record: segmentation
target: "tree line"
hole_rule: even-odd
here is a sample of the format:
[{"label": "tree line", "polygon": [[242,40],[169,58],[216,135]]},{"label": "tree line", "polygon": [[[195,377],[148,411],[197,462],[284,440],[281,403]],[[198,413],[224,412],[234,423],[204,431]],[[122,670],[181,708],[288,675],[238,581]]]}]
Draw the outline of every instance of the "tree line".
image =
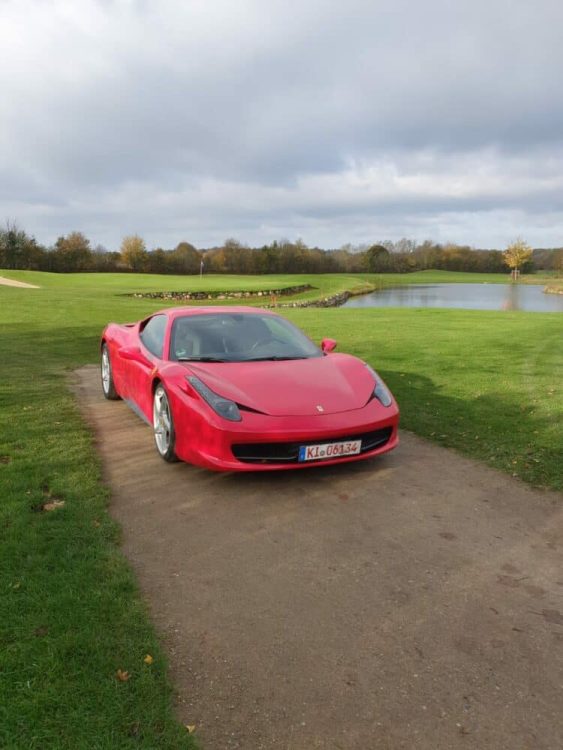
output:
[{"label": "tree line", "polygon": [[130,235],[123,238],[119,251],[110,251],[100,245],[92,246],[90,241],[83,233],[75,231],[61,237],[50,247],[43,246],[14,223],[8,223],[0,232],[0,268],[61,272],[135,272],[165,274],[231,273],[242,274],[369,272],[378,273],[395,272],[402,273],[429,269],[493,273],[506,272],[508,266],[526,272],[537,270],[553,270],[563,273],[563,248],[531,248],[519,239],[503,251],[496,249],[477,249],[453,243],[436,243],[429,240],[419,243],[407,239],[357,246],[348,245],[330,250],[307,246],[301,239],[294,242],[283,240],[257,247],[249,247],[232,238],[217,247],[199,249],[185,240],[172,249],[155,248],[149,251],[139,235]]}]

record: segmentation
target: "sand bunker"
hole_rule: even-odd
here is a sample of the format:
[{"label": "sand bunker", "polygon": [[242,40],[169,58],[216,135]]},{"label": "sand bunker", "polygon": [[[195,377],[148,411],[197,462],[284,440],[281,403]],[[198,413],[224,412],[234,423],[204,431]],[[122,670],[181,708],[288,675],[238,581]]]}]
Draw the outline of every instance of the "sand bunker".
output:
[{"label": "sand bunker", "polygon": [[38,286],[19,281],[14,280],[3,277],[0,276],[0,285],[24,288],[31,288],[35,289],[40,288]]}]

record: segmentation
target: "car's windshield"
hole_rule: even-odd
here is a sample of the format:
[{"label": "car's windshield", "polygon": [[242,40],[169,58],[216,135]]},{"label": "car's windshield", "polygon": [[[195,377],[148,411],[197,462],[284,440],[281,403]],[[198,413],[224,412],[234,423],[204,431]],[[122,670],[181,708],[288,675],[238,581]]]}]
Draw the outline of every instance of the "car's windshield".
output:
[{"label": "car's windshield", "polygon": [[269,314],[251,313],[224,313],[188,315],[176,318],[173,323],[170,345],[170,359],[182,361],[209,361],[236,362],[249,361],[302,359],[322,356],[322,352],[297,328],[281,317]]}]

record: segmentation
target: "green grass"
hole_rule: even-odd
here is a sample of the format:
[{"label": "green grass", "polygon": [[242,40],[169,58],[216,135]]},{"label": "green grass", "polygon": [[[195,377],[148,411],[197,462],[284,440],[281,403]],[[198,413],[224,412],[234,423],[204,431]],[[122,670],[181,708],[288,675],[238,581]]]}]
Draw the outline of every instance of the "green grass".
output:
[{"label": "green grass", "polygon": [[[380,277],[355,275],[263,277],[181,277],[89,274],[61,275],[1,271],[4,275],[41,285],[39,290],[0,287],[0,530],[0,748],[38,749],[190,748],[193,742],[173,716],[165,662],[135,583],[119,548],[119,531],[107,514],[108,495],[100,480],[100,467],[90,434],[67,387],[67,372],[81,365],[97,361],[99,332],[109,320],[131,321],[164,306],[161,300],[136,299],[122,295],[139,290],[272,288],[283,284],[312,283],[323,297],[354,285],[376,284]],[[342,351],[352,352],[372,363],[386,379],[400,402],[403,426],[537,485],[562,489],[563,408],[560,377],[563,367],[563,316],[555,314],[403,309],[296,309],[283,312],[317,339],[334,335]],[[399,277],[400,281],[452,281],[436,271]],[[36,511],[49,495],[66,501],[64,506],[50,513]],[[128,670],[132,678],[122,683],[115,679],[116,669]],[[150,667],[142,661],[148,652],[156,659]]]},{"label": "green grass", "polygon": [[318,340],[324,336],[337,337],[340,350],[348,351],[370,362],[384,377],[400,404],[402,426],[423,436],[476,458],[532,484],[562,490],[563,486],[563,393],[561,378],[563,370],[563,315],[559,313],[533,313],[448,310],[371,308],[367,309],[343,309],[290,311],[286,314]]},{"label": "green grass", "polygon": [[[143,274],[96,273],[62,274],[28,271],[18,271],[0,270],[0,275],[40,286],[45,289],[72,290],[83,289],[90,293],[98,291],[102,294],[129,294],[133,292],[168,291],[207,291],[211,292],[267,290],[304,284],[310,284],[315,289],[298,295],[293,299],[308,299],[327,296],[346,290],[354,292],[369,291],[383,286],[428,283],[506,283],[510,281],[509,274],[466,273],[432,270],[401,274],[284,274],[255,276],[214,274],[190,276]],[[555,281],[552,274],[531,274],[520,277],[523,283],[543,284]]]},{"label": "green grass", "polygon": [[344,289],[347,284],[356,285],[364,285],[366,276],[360,274],[288,275],[265,275],[261,276],[212,274],[200,276],[143,274],[94,273],[72,274],[61,274],[27,271],[9,271],[1,270],[0,275],[38,285],[43,288],[64,290],[81,288],[90,291],[99,290],[105,293],[128,294],[134,291],[161,291],[203,290],[211,291],[266,290],[309,283],[324,292]]},{"label": "green grass", "polygon": [[[100,482],[100,468],[90,435],[67,388],[67,370],[94,359],[101,323],[109,316],[136,315],[127,311],[125,299],[111,311],[109,297],[87,292],[87,285],[78,283],[75,288],[34,290],[0,287],[0,533],[0,747],[4,750],[109,750],[133,748],[178,750],[195,746],[192,739],[173,716],[165,662],[132,574],[119,549],[119,530],[107,514],[108,493]],[[50,513],[37,510],[49,497],[64,500],[65,505]],[[127,683],[115,679],[118,668],[131,674]],[[154,657],[153,665],[144,664],[146,653]]]}]

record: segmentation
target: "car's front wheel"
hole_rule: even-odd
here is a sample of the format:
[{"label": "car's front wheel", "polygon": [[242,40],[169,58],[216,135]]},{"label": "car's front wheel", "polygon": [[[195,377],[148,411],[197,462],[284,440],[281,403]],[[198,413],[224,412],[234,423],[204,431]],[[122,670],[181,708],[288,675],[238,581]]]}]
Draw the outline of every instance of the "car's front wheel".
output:
[{"label": "car's front wheel", "polygon": [[171,463],[178,460],[175,453],[175,433],[173,419],[167,394],[162,384],[158,384],[155,390],[153,400],[153,425],[155,444],[159,455],[166,461]]},{"label": "car's front wheel", "polygon": [[101,378],[103,394],[106,399],[113,400],[117,400],[120,398],[115,388],[108,346],[104,341],[102,346],[101,355]]}]

